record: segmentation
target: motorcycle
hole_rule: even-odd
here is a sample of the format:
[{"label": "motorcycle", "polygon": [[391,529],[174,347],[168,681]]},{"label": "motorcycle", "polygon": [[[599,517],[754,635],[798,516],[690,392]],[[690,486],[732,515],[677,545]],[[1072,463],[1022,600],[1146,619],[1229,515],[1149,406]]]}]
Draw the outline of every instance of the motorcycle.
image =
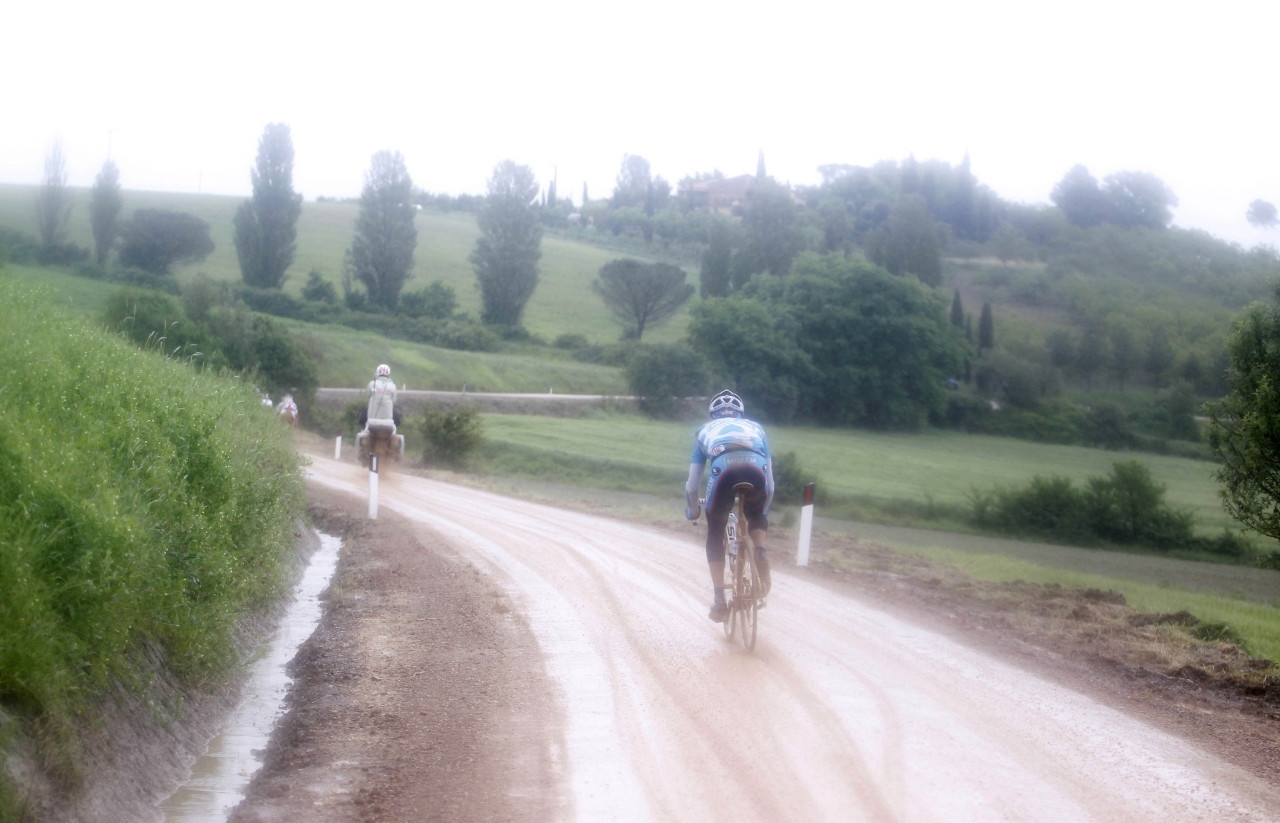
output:
[{"label": "motorcycle", "polygon": [[397,433],[397,428],[393,420],[370,419],[363,430],[357,434],[356,443],[360,463],[366,468],[370,467],[372,457],[377,455],[379,467],[388,461],[397,462],[404,456],[404,436]]}]

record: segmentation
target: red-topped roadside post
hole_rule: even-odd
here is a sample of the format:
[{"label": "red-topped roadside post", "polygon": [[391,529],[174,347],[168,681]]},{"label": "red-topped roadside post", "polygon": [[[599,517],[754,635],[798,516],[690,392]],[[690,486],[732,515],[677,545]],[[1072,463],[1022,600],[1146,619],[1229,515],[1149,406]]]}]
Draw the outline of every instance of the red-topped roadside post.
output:
[{"label": "red-topped roadside post", "polygon": [[813,516],[813,502],[816,483],[810,483],[805,486],[801,517],[797,555],[797,566],[807,566],[809,561],[810,544]]}]

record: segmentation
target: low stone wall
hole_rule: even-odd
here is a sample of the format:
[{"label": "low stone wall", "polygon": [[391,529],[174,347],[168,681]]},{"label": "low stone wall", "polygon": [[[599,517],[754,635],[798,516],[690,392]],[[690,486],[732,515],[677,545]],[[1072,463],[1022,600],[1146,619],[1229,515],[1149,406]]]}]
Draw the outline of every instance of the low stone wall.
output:
[{"label": "low stone wall", "polygon": [[[597,395],[522,394],[403,390],[397,393],[396,407],[403,415],[411,415],[430,402],[448,408],[460,405],[479,404],[484,412],[518,414],[534,414],[552,416],[576,417],[594,409],[635,411],[637,405],[634,397]],[[322,408],[333,411],[340,411],[349,405],[363,401],[367,396],[367,389],[321,388],[316,391],[316,402]]]}]

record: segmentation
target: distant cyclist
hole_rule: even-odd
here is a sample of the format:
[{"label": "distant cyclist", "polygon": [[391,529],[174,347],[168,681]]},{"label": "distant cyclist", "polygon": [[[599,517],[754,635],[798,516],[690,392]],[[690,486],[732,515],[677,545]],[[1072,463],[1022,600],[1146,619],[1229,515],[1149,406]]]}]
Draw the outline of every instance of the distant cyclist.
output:
[{"label": "distant cyclist", "polygon": [[729,613],[724,596],[724,556],[723,533],[734,499],[733,486],[747,481],[755,487],[745,498],[744,509],[751,537],[756,546],[756,560],[766,595],[771,587],[770,569],[764,544],[768,526],[767,516],[774,491],[771,459],[766,434],[762,426],[744,417],[745,409],[742,400],[732,391],[725,390],[714,397],[709,406],[711,421],[701,427],[696,434],[686,486],[686,518],[697,521],[700,513],[698,490],[704,464],[710,460],[710,470],[705,489],[707,524],[706,554],[713,586],[713,603],[708,616],[714,621],[723,623]]},{"label": "distant cyclist", "polygon": [[367,428],[369,420],[391,420],[397,429],[401,424],[401,413],[395,406],[397,388],[390,376],[390,367],[386,364],[379,364],[376,369],[374,379],[367,386],[369,396],[366,408],[361,410],[358,423],[363,428]]}]

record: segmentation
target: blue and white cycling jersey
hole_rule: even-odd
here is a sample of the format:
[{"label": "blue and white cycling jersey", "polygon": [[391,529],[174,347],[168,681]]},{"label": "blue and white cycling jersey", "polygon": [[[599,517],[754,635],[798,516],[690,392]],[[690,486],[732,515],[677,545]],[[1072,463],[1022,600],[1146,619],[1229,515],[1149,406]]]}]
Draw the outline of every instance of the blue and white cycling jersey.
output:
[{"label": "blue and white cycling jersey", "polygon": [[690,474],[686,486],[687,510],[692,511],[696,504],[696,490],[703,466],[710,459],[711,465],[705,488],[704,497],[709,507],[715,498],[716,487],[721,476],[731,466],[749,464],[758,469],[765,479],[766,499],[763,513],[768,513],[774,490],[771,461],[766,434],[762,426],[747,419],[727,417],[711,420],[697,432],[690,464]]},{"label": "blue and white cycling jersey", "polygon": [[767,460],[770,458],[767,440],[763,427],[751,420],[729,417],[709,421],[696,433],[691,463],[703,464],[708,460],[713,460],[726,452],[743,450],[755,452]]}]

